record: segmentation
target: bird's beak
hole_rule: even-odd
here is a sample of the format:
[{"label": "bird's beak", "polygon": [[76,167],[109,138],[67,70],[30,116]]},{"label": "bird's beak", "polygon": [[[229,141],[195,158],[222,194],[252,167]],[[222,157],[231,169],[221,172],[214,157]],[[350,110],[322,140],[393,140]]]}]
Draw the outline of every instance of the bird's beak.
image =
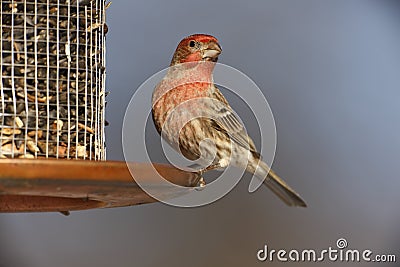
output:
[{"label": "bird's beak", "polygon": [[218,59],[219,54],[221,54],[222,50],[219,44],[215,42],[210,42],[204,47],[202,59],[206,61],[209,61],[216,62]]}]

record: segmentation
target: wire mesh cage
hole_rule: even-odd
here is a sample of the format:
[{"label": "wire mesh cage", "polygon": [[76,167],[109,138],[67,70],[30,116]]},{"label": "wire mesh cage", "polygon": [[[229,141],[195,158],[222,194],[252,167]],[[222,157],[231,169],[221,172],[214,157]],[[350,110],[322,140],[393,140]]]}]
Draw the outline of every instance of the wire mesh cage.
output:
[{"label": "wire mesh cage", "polygon": [[0,158],[68,158],[98,160],[105,160],[106,155],[105,146],[105,36],[107,29],[105,22],[105,0],[13,0],[11,1],[1,1],[0,18],[0,60],[1,64],[0,81]]}]

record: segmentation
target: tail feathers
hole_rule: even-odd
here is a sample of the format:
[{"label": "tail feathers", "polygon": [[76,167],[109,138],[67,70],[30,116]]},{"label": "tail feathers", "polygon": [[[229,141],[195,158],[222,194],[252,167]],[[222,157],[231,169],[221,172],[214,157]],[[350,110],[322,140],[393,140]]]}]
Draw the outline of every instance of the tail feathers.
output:
[{"label": "tail feathers", "polygon": [[270,169],[268,175],[264,181],[263,180],[264,185],[265,185],[269,188],[283,201],[288,205],[291,206],[296,206],[305,207],[307,206],[305,202],[296,191],[295,191],[274,172]]}]

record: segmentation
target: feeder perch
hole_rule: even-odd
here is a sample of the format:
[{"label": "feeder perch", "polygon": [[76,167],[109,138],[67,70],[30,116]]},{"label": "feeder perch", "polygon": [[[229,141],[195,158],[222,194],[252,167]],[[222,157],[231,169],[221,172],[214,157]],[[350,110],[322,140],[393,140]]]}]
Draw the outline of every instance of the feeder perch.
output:
[{"label": "feeder perch", "polygon": [[[96,208],[104,208],[128,206],[155,202],[156,200],[141,190],[131,175],[126,162],[106,161],[75,161],[43,159],[34,160],[22,159],[5,159],[0,161],[0,212],[24,212],[69,211]],[[184,172],[169,165],[161,164],[129,163],[131,169],[135,169],[135,174],[145,177],[148,184],[154,184],[157,194],[167,198],[177,197],[156,184],[159,182],[153,175],[155,168],[160,175],[170,182],[187,188],[186,193],[198,184],[200,177],[197,173]]]}]

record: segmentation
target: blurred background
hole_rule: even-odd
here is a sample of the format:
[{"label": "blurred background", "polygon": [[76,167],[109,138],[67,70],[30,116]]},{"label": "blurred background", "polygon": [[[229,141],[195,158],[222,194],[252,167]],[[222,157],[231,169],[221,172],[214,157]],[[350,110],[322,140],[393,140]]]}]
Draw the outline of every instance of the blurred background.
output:
[{"label": "blurred background", "polygon": [[[234,190],[217,202],[204,207],[187,209],[173,207],[158,203],[133,207],[75,212],[66,217],[57,213],[37,214],[0,214],[0,267],[27,266],[34,267],[69,266],[282,266],[279,262],[258,262],[256,252],[266,244],[271,249],[326,249],[330,246],[336,248],[336,239],[345,238],[352,249],[370,249],[376,254],[395,254],[400,262],[399,158],[400,154],[400,1],[328,1],[306,0],[235,1],[223,0],[184,1],[172,0],[166,1],[148,0],[144,1],[115,1],[107,11],[107,22],[110,30],[107,36],[107,90],[111,92],[108,97],[107,118],[111,125],[107,127],[108,160],[123,160],[121,130],[124,113],[131,97],[142,82],[168,65],[178,42],[185,36],[194,33],[205,33],[216,35],[224,49],[219,61],[237,68],[252,78],[263,91],[273,111],[277,128],[277,149],[273,168],[304,197],[310,207],[304,209],[287,207],[269,191],[261,188],[250,195],[247,190],[251,176],[245,176]],[[236,108],[251,134],[257,125],[248,119],[247,110]],[[161,153],[156,131],[152,128],[148,138],[156,140],[151,148],[154,154]],[[348,266],[355,264],[339,262],[333,263],[326,261],[318,265]],[[289,266],[308,266],[310,263],[285,263]],[[378,263],[361,263],[356,266],[374,266]],[[398,266],[398,264],[383,263],[378,266]]]}]

